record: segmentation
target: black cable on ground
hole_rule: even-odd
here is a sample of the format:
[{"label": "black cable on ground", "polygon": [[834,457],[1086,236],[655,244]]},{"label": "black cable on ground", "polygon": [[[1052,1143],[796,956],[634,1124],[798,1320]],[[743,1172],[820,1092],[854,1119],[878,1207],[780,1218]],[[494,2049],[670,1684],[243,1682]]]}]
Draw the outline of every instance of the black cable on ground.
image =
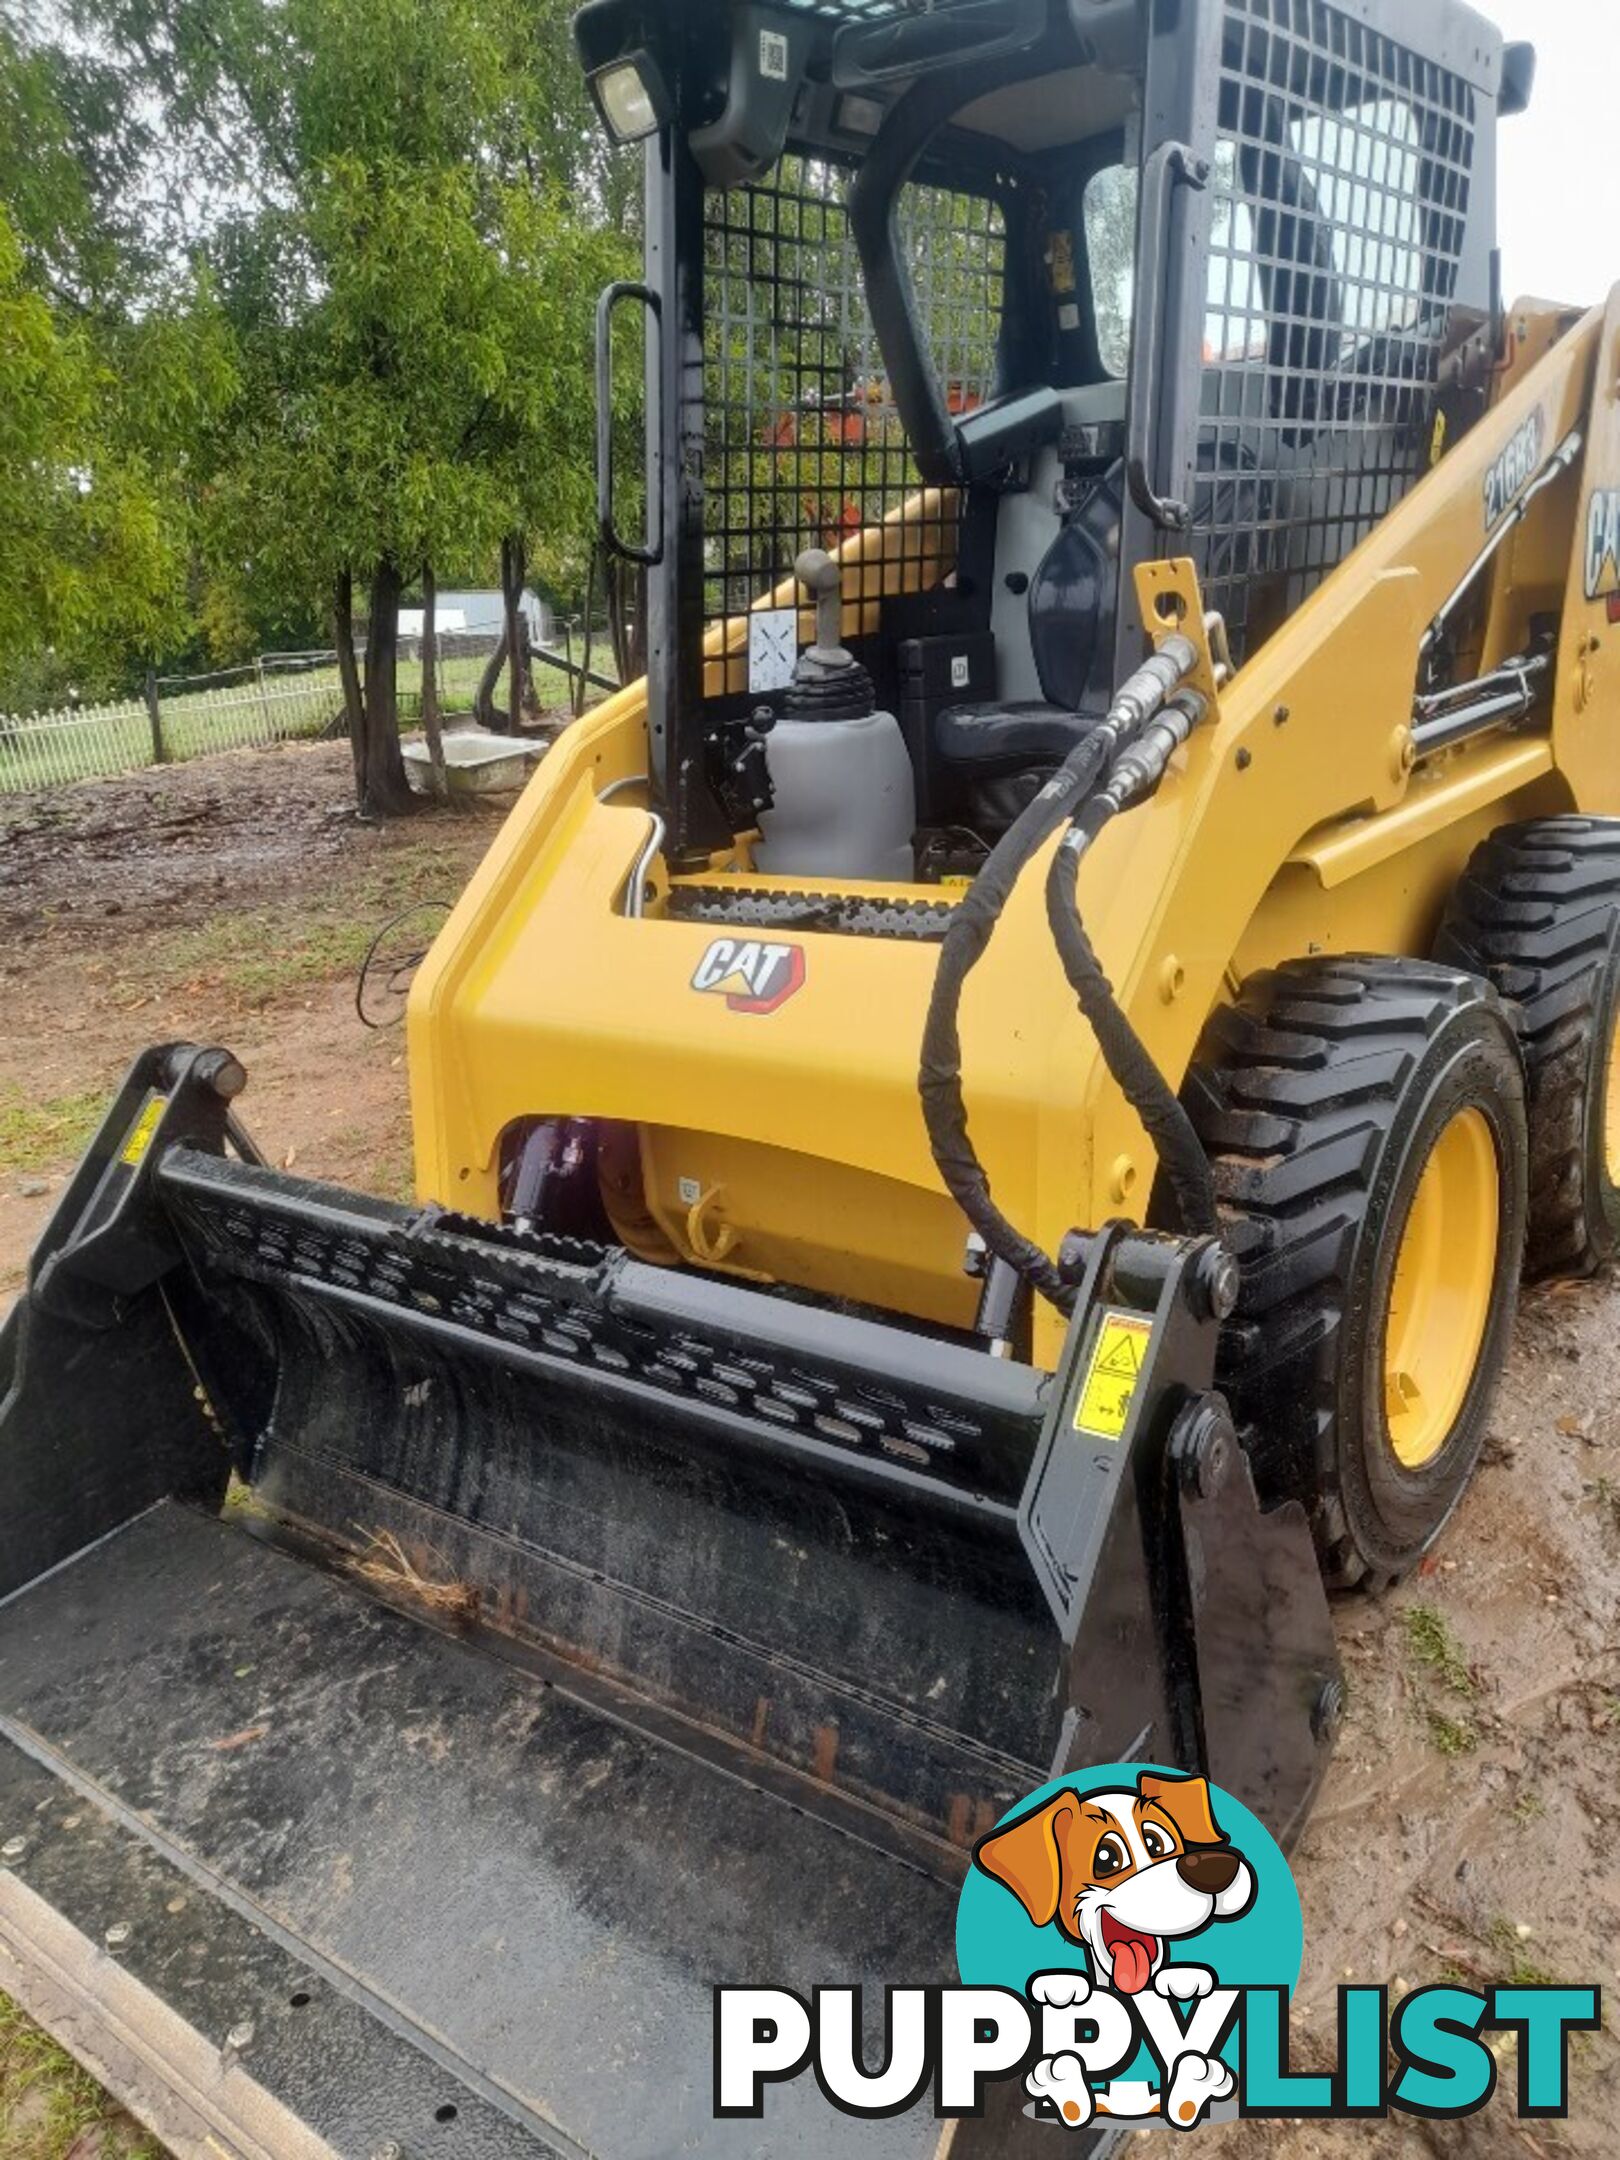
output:
[{"label": "black cable on ground", "polygon": [[389,996],[399,1001],[399,1010],[384,1020],[374,1019],[366,1007],[372,971],[385,940],[404,923],[419,914],[434,913],[447,917],[453,904],[443,901],[427,900],[410,904],[382,925],[371,942],[357,978],[355,1005],[358,1018],[365,1027],[374,1032],[382,1032],[396,1025],[403,1019],[410,980],[427,956],[430,945],[396,958],[391,964],[389,975]]}]

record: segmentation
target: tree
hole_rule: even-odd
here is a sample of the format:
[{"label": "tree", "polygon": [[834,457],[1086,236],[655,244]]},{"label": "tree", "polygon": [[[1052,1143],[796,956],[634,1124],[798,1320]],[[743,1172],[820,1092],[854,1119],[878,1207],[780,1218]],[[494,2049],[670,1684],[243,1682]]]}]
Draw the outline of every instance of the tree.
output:
[{"label": "tree", "polygon": [[136,98],[158,108],[170,157],[231,205],[200,241],[238,350],[242,393],[207,496],[210,565],[219,581],[338,603],[363,586],[371,611],[365,664],[343,667],[361,805],[383,815],[406,807],[394,672],[399,594],[424,565],[437,574],[486,575],[499,549],[581,578],[591,523],[591,312],[596,291],[634,259],[621,227],[630,181],[606,150],[572,57],[565,0],[114,0],[93,16]]},{"label": "tree", "polygon": [[200,445],[235,388],[230,341],[207,279],[185,260],[167,261],[135,208],[137,175],[148,145],[142,124],[122,111],[109,70],[88,57],[26,47],[0,25],[0,703],[23,675],[52,695],[54,683],[99,691],[184,641],[190,616],[188,582]]},{"label": "tree", "polygon": [[433,791],[440,799],[448,796],[448,778],[443,744],[439,698],[439,662],[436,575],[429,563],[423,570],[423,628],[421,641],[422,697],[422,720],[430,761]]},{"label": "tree", "polygon": [[[0,663],[32,651],[106,681],[192,648],[226,659],[328,621],[339,652],[362,804],[377,812],[405,807],[394,670],[399,597],[408,579],[491,578],[498,555],[578,592],[589,557],[592,521],[590,320],[595,291],[635,261],[628,225],[639,163],[608,148],[581,81],[568,34],[573,0],[67,0],[33,19],[32,41],[0,28],[0,553],[7,576]],[[373,625],[364,654],[355,646],[353,604],[362,595]]]}]

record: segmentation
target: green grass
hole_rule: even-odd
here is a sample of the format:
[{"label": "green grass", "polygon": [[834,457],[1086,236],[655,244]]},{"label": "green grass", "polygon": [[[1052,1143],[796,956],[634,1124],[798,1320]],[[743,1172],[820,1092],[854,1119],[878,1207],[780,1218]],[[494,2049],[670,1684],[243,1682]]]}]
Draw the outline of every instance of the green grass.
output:
[{"label": "green grass", "polygon": [[1479,1735],[1471,1722],[1465,1719],[1457,1719],[1431,1709],[1426,1714],[1425,1720],[1430,1742],[1439,1754],[1448,1758],[1470,1755],[1478,1747]]},{"label": "green grass", "polygon": [[7,2160],[66,2160],[70,2152],[79,2160],[160,2160],[163,2149],[117,2108],[73,2058],[36,2027],[6,1998],[0,1995],[0,2154]]},{"label": "green grass", "polygon": [[104,1115],[109,1098],[107,1089],[35,1100],[11,1083],[0,1083],[0,1174],[35,1173],[55,1168],[80,1156]]},{"label": "green grass", "polygon": [[410,1136],[405,1133],[377,1154],[363,1182],[364,1191],[403,1206],[412,1205],[415,1195],[414,1153]]},{"label": "green grass", "polygon": [[[458,820],[451,830],[435,819],[402,829],[394,846],[347,873],[326,894],[319,912],[293,905],[221,910],[194,927],[158,938],[144,963],[148,977],[176,988],[202,984],[223,988],[243,1004],[263,1006],[310,986],[344,976],[356,977],[379,930],[403,909],[428,900],[454,902],[468,877],[467,823]],[[421,943],[425,945],[439,925],[434,918],[421,918]]]},{"label": "green grass", "polygon": [[1498,1916],[1491,1924],[1488,1939],[1491,1949],[1502,1961],[1508,1984],[1518,1987],[1550,1987],[1558,1984],[1555,1975],[1531,1957],[1514,1924],[1504,1916]]},{"label": "green grass", "polygon": [[[264,698],[251,677],[222,691],[164,695],[159,702],[167,757],[177,762],[199,755],[276,740],[316,739],[340,725],[342,712],[341,683],[335,666],[304,674],[267,677]],[[144,702],[134,698],[108,710],[102,718],[39,738],[9,731],[0,715],[0,795],[62,784],[65,777],[90,778],[137,770],[151,763],[151,728]],[[484,666],[481,658],[456,656],[443,662],[443,713],[447,719],[470,712]],[[398,697],[402,729],[416,729],[421,721],[421,673],[419,665],[405,661],[400,669]],[[564,671],[541,664],[535,668],[535,688],[542,710],[568,707],[572,689]],[[595,672],[612,673],[611,654],[603,647],[592,656]]]},{"label": "green grass", "polygon": [[377,929],[371,922],[303,918],[269,909],[213,916],[201,926],[166,939],[153,959],[155,971],[179,984],[204,982],[220,984],[248,1005],[265,1005],[294,990],[359,970]]},{"label": "green grass", "polygon": [[[1431,1690],[1435,1686],[1466,1703],[1473,1704],[1479,1693],[1479,1682],[1443,1615],[1431,1605],[1415,1604],[1401,1613],[1408,1664],[1415,1678]],[[1418,1709],[1431,1745],[1444,1757],[1455,1758],[1472,1753],[1478,1745],[1479,1734],[1471,1717],[1425,1702]]]},{"label": "green grass", "polygon": [[1478,1695],[1478,1683],[1444,1616],[1433,1606],[1418,1604],[1407,1608],[1402,1614],[1408,1657],[1412,1664],[1430,1673],[1453,1693],[1471,1700]]}]

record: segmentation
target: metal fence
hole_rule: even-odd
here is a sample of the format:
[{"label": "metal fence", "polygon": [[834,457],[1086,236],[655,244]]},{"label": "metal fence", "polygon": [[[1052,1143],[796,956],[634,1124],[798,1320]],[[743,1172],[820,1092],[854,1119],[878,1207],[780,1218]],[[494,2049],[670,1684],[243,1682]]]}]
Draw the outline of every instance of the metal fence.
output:
[{"label": "metal fence", "polygon": [[[0,714],[0,795],[48,789],[88,778],[111,776],[220,751],[339,736],[346,730],[346,716],[335,652],[264,655],[250,665],[204,677],[153,679],[143,698],[27,716]],[[496,640],[485,633],[448,633],[438,639],[438,704],[445,717],[468,713]],[[398,701],[402,726],[420,722],[423,689],[420,640],[401,640],[398,661]],[[537,656],[536,670],[542,702],[555,690],[557,703],[570,696],[582,663],[574,655],[583,645],[570,628],[568,653]],[[603,631],[593,642],[598,653],[610,650]],[[598,690],[612,686],[594,671],[590,681]]]}]

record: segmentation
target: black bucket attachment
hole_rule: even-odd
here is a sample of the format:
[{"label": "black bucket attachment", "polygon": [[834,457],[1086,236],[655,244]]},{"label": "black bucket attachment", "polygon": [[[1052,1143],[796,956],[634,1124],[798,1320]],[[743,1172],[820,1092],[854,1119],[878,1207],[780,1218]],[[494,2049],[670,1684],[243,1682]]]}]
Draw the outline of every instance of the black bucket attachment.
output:
[{"label": "black bucket attachment", "polygon": [[[972,1839],[1047,1777],[1090,1763],[1148,1761],[1202,1771],[1250,1804],[1284,1841],[1296,1836],[1325,1764],[1339,1692],[1331,1625],[1302,1509],[1262,1511],[1213,1377],[1221,1288],[1218,1249],[1115,1227],[1074,1243],[1077,1314],[1056,1376],[915,1331],[557,1241],[300,1184],[254,1161],[229,1112],[241,1071],[223,1054],[177,1049],[143,1059],[53,1223],[26,1297],[0,1337],[0,1477],[23,1500],[0,1520],[0,1597],[171,1496],[218,1509],[230,1467],[255,1496],[215,1536],[276,1542],[276,1566],[354,1584],[585,1703],[739,1792],[773,1797],[784,1866],[805,1819],[940,1885],[958,1880]],[[717,1922],[692,1939],[704,1985],[741,1978],[748,1960]],[[804,1985],[858,1976],[815,1964],[839,1951],[824,1930],[768,1976]],[[593,2099],[588,2142],[616,2155],[637,2142]],[[945,1976],[950,1954],[947,1897],[932,1972],[878,1970],[877,1980]]]}]

